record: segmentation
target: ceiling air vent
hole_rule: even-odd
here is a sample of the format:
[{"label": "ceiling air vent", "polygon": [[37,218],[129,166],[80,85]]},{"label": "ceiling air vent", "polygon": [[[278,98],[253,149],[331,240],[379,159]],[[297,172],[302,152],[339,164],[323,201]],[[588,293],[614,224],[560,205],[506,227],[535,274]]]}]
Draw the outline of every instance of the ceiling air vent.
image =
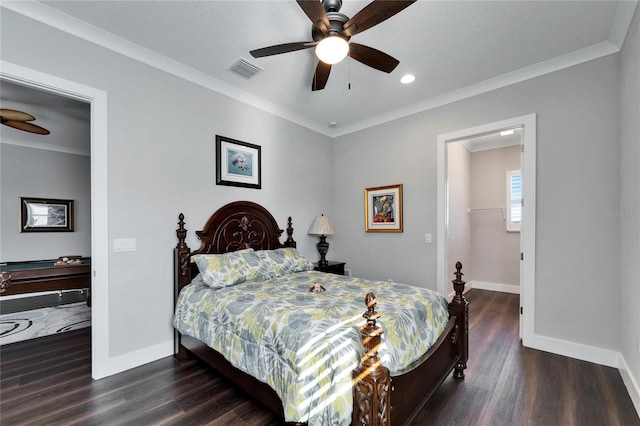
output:
[{"label": "ceiling air vent", "polygon": [[264,69],[254,64],[243,58],[240,58],[230,66],[228,70],[246,79],[250,79]]}]

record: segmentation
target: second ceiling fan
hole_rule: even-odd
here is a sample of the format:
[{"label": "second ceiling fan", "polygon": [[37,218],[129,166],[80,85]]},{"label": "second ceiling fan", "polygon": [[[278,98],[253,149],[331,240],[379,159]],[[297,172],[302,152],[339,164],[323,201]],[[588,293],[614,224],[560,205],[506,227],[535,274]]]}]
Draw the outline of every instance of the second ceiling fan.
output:
[{"label": "second ceiling fan", "polygon": [[34,116],[25,112],[9,109],[0,109],[0,123],[7,126],[20,130],[41,135],[46,135],[50,134],[50,131],[34,124],[29,122],[36,120]]},{"label": "second ceiling fan", "polygon": [[349,41],[351,37],[376,25],[395,15],[409,6],[417,0],[375,0],[367,5],[351,18],[339,12],[343,0],[295,0],[312,22],[312,37],[313,41],[286,43],[253,50],[249,53],[255,58],[275,55],[315,47],[317,55],[321,57],[320,49],[332,42],[338,44],[337,50],[342,49],[342,56],[334,59],[319,60],[314,73],[312,84],[312,91],[324,89],[330,73],[332,64],[338,62],[347,54],[352,58],[366,65],[378,70],[389,73],[395,69],[399,61],[387,54],[371,47]]}]

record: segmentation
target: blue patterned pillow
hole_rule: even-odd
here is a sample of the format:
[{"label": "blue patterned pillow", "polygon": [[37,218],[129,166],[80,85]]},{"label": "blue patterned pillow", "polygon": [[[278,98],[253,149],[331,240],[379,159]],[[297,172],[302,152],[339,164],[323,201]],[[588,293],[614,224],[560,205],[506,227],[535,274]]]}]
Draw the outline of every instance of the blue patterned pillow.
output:
[{"label": "blue patterned pillow", "polygon": [[275,276],[279,276],[290,273],[307,271],[313,269],[313,264],[309,261],[299,252],[294,248],[279,248],[281,249],[269,250],[261,250],[255,252],[262,262],[266,265],[266,269],[270,269],[274,272]]},{"label": "blue patterned pillow", "polygon": [[234,252],[219,254],[201,254],[192,256],[192,261],[196,263],[204,281],[209,287],[216,288],[221,288],[246,282],[266,280],[274,276],[273,272],[257,255],[252,249],[247,249]]}]

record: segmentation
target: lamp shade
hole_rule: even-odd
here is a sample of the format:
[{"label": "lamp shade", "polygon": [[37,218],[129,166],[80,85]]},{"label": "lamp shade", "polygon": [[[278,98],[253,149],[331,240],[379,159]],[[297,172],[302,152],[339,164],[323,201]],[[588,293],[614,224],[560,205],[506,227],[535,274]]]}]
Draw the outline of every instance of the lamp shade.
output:
[{"label": "lamp shade", "polygon": [[308,231],[308,234],[313,235],[332,235],[335,233],[334,228],[329,218],[323,214],[316,217],[313,221]]}]

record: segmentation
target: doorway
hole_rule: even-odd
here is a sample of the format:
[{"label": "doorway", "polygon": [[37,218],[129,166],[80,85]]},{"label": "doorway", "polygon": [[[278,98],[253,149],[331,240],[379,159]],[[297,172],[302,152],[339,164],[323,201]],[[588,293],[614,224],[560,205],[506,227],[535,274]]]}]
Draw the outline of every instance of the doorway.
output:
[{"label": "doorway", "polygon": [[[448,226],[448,242],[447,265],[450,270],[459,259],[465,266],[466,281],[474,288],[520,294],[520,274],[521,178],[521,128],[514,128],[473,138],[447,143],[447,175],[449,207],[447,220]],[[452,296],[453,288],[449,283],[446,294]]]},{"label": "doorway", "polygon": [[1,60],[0,78],[10,82],[89,103],[91,107],[90,120],[91,186],[91,289],[92,307],[91,311],[92,335],[92,378],[97,379],[110,375],[112,370],[109,365],[109,354],[108,255],[108,200],[107,185],[108,181],[107,156],[107,95],[104,91]]},{"label": "doorway", "polygon": [[[2,295],[2,332],[0,344],[4,345],[90,326],[90,305],[87,301],[90,282],[91,229],[90,144],[90,107],[88,103],[0,79],[3,124],[8,125],[2,127],[1,174],[2,183],[0,201],[1,218],[0,261],[10,263],[2,267],[6,270],[20,270],[27,281],[17,285],[9,284]],[[25,226],[28,212],[38,215],[32,218],[36,226]],[[50,223],[55,219],[65,225]],[[51,216],[51,210],[59,216]]]},{"label": "doorway", "polygon": [[[513,129],[522,129],[522,153],[521,166],[523,206],[521,212],[521,224],[520,240],[522,257],[520,263],[520,302],[521,306],[520,327],[520,334],[524,344],[533,337],[535,317],[535,170],[536,115],[532,114],[439,135],[437,143],[438,151],[438,176],[437,180],[438,198],[438,236],[437,241],[438,291],[447,296],[448,278],[453,269],[448,258],[451,228],[449,223],[450,209],[456,206],[451,203],[448,178],[448,161],[450,144]],[[462,214],[471,214],[463,210]],[[501,207],[499,206],[489,206],[488,208]]]}]

